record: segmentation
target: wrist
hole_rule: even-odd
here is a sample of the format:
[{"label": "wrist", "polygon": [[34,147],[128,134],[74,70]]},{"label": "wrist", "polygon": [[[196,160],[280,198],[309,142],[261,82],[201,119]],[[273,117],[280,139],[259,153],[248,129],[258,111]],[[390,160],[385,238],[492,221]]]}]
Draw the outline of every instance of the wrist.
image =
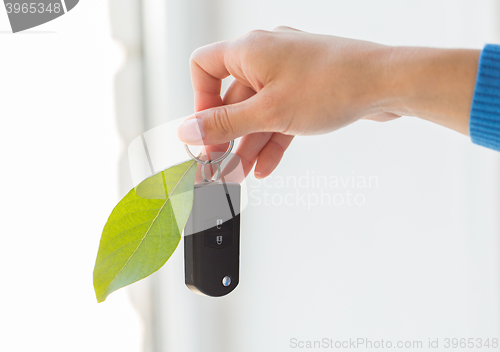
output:
[{"label": "wrist", "polygon": [[381,90],[383,95],[380,99],[381,104],[380,108],[387,112],[391,112],[399,115],[416,116],[436,123],[468,135],[470,110],[478,67],[480,50],[419,48],[409,47],[389,47],[386,54],[383,72],[385,85],[385,89]]}]

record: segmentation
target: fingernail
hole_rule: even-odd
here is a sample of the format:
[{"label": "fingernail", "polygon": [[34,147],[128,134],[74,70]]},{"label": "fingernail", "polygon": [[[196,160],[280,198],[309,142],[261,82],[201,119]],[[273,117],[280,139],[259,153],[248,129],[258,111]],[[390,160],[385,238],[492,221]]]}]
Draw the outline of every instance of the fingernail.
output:
[{"label": "fingernail", "polygon": [[261,179],[261,173],[259,172],[254,172],[254,176],[258,179]]},{"label": "fingernail", "polygon": [[202,145],[204,136],[201,119],[196,118],[192,118],[187,120],[180,125],[177,130],[177,135],[179,139],[183,142],[187,144],[195,144]]}]

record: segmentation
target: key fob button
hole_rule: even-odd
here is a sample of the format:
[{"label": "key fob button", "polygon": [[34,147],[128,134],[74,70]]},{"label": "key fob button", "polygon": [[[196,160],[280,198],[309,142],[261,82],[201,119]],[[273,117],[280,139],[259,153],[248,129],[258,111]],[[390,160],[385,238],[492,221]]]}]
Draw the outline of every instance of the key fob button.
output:
[{"label": "key fob button", "polygon": [[228,246],[232,244],[233,240],[233,236],[232,232],[206,232],[205,237],[205,245],[214,248],[223,248]]},{"label": "key fob button", "polygon": [[232,232],[233,230],[233,223],[232,219],[225,221],[224,222],[223,217],[215,217],[206,221],[205,224],[206,232],[209,233],[228,232]]}]

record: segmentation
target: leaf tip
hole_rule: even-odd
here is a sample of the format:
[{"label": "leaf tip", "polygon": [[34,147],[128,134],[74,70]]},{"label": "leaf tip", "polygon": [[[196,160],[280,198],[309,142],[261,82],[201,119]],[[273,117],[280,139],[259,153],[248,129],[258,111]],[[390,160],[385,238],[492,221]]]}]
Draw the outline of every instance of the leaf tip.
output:
[{"label": "leaf tip", "polygon": [[109,294],[98,294],[97,289],[95,290],[97,303],[101,303],[105,301],[108,295]]}]

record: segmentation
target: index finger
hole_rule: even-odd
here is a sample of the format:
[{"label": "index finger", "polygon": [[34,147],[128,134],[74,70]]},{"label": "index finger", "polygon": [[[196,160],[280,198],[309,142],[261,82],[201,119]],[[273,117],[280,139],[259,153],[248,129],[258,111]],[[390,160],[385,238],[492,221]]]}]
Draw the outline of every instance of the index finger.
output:
[{"label": "index finger", "polygon": [[194,93],[194,103],[196,112],[207,109],[220,106],[223,104],[221,96],[221,88],[222,80],[230,75],[225,63],[225,58],[227,51],[227,42],[219,42],[199,48],[192,53],[190,63],[191,77]]}]

